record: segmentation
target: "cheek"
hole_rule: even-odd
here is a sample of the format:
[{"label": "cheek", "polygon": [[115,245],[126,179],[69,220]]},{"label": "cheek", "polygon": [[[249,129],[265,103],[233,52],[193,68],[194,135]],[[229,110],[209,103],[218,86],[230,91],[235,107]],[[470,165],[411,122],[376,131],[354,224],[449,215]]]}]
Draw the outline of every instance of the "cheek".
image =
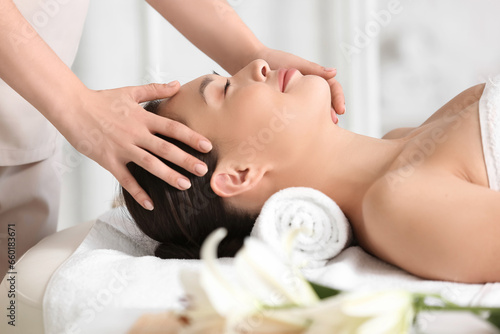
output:
[{"label": "cheek", "polygon": [[308,111],[305,113],[312,117],[317,117],[323,119],[323,115],[329,115],[331,99],[330,87],[326,80],[316,76],[305,76],[298,88],[298,98],[301,102],[301,107]]},{"label": "cheek", "polygon": [[251,161],[269,152],[280,140],[281,133],[285,131],[286,123],[290,121],[286,119],[283,111],[285,104],[284,97],[279,92],[266,89],[259,89],[259,87],[248,87],[238,92],[238,95],[232,96],[232,99],[224,111],[224,117],[218,118],[222,121],[218,124],[219,133],[215,134],[220,140],[220,150],[225,152],[239,161]]},{"label": "cheek", "polygon": [[255,136],[260,133],[269,131],[273,126],[274,122],[273,120],[284,106],[284,98],[280,96],[279,92],[275,92],[255,86],[256,87],[249,87],[238,92],[238,95],[233,96],[233,100],[228,105],[226,124],[230,129],[233,137],[243,140],[247,137],[251,136]]}]

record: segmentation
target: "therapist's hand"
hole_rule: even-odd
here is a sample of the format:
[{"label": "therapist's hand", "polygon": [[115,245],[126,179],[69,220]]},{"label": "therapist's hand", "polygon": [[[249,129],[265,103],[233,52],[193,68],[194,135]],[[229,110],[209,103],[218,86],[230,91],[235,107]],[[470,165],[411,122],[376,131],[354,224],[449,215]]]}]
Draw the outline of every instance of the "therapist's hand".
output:
[{"label": "therapist's hand", "polygon": [[148,195],[139,185],[126,166],[128,162],[133,162],[176,188],[183,190],[190,187],[189,180],[163,163],[151,153],[155,154],[177,165],[198,176],[204,175],[207,170],[206,164],[183,151],[174,145],[155,136],[156,133],[178,140],[202,152],[209,152],[212,147],[209,141],[204,137],[182,124],[164,117],[153,114],[144,110],[139,103],[156,99],[170,97],[178,91],[180,84],[176,81],[169,84],[152,84],[141,86],[98,91],[90,90],[86,91],[81,98],[80,104],[82,108],[72,113],[61,132],[76,149],[98,163],[113,174],[118,181],[134,198],[140,205],[149,210],[153,209],[153,204],[151,199]]},{"label": "therapist's hand", "polygon": [[331,89],[332,105],[332,118],[338,120],[336,114],[343,114],[345,111],[345,100],[343,90],[339,82],[335,79],[336,71],[335,69],[327,69],[313,62],[308,61],[300,57],[281,51],[264,47],[262,47],[255,56],[255,59],[264,59],[270,65],[271,69],[276,69],[281,67],[298,69],[304,75],[308,74],[322,76],[329,84]]}]

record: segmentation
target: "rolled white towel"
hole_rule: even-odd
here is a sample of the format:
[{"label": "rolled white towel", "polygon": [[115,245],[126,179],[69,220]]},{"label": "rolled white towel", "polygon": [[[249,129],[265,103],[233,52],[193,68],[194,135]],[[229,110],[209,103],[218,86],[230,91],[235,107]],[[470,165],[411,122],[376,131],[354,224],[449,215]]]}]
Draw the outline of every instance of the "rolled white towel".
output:
[{"label": "rolled white towel", "polygon": [[267,243],[283,256],[287,256],[284,245],[284,239],[293,229],[304,228],[295,239],[291,254],[292,261],[298,265],[311,268],[323,266],[329,260],[337,255],[350,244],[352,237],[350,224],[340,208],[333,200],[318,190],[304,187],[292,187],[280,191],[273,195],[266,201],[252,230],[251,235],[260,239]]}]

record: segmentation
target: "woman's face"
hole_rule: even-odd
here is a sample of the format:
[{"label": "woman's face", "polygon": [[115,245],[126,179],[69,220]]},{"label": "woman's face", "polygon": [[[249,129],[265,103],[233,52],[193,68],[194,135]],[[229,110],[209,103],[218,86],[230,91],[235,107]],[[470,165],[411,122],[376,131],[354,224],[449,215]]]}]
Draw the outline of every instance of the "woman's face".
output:
[{"label": "woman's face", "polygon": [[232,77],[228,78],[216,75],[206,75],[183,85],[175,96],[159,105],[160,115],[181,121],[194,130],[210,139],[218,151],[219,158],[229,158],[250,163],[259,160],[279,159],[282,161],[304,153],[310,146],[315,144],[316,135],[324,127],[333,125],[330,112],[330,89],[328,84],[323,78],[316,76],[303,76],[299,71],[283,69],[272,71],[264,60],[255,60]]}]

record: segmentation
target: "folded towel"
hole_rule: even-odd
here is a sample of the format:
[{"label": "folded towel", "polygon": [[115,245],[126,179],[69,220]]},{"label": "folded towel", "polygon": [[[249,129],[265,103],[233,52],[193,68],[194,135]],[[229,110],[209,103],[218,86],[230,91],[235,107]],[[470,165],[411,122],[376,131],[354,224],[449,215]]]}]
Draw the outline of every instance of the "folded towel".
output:
[{"label": "folded towel", "polygon": [[251,235],[262,240],[271,246],[279,254],[285,256],[284,238],[294,229],[302,228],[294,242],[291,254],[293,263],[307,268],[314,268],[324,266],[326,262],[337,255],[350,244],[352,237],[351,229],[347,219],[337,204],[331,199],[320,191],[311,188],[299,187],[294,187],[281,190],[269,198],[264,205],[251,233]]}]

